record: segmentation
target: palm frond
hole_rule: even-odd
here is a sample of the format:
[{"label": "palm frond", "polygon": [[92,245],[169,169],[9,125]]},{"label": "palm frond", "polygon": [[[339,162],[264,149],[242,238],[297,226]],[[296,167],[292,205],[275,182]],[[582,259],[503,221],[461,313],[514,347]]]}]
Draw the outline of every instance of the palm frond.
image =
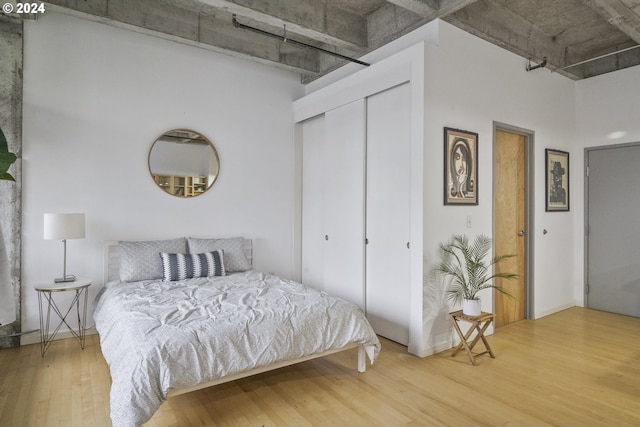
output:
[{"label": "palm frond", "polygon": [[15,179],[8,171],[9,168],[17,159],[16,155],[8,151],[8,143],[4,134],[0,127],[0,180],[6,180],[15,181]]},{"label": "palm frond", "polygon": [[507,295],[511,296],[503,287],[494,284],[495,278],[512,279],[518,278],[517,273],[495,272],[495,266],[503,260],[514,257],[516,255],[500,255],[488,259],[492,245],[492,239],[485,235],[478,235],[470,245],[466,235],[453,235],[449,242],[439,244],[445,258],[436,267],[436,271],[453,278],[448,291],[448,298],[458,305],[464,299],[474,299],[481,290],[492,288]]}]

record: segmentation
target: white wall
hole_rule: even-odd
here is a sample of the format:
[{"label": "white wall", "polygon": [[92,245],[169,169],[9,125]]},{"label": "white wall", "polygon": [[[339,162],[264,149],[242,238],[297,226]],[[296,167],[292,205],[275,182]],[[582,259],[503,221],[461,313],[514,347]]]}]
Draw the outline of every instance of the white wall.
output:
[{"label": "white wall", "polygon": [[[86,239],[68,241],[68,272],[95,280],[90,293],[90,301],[102,286],[102,253],[104,240],[147,240],[188,236],[244,236],[254,238],[255,267],[287,277],[292,275],[293,135],[292,101],[304,92],[298,75],[204,50],[51,12],[25,24],[24,50],[23,235],[23,331],[39,328],[37,297],[32,285],[62,275],[62,242],[43,240],[43,212],[86,212]],[[208,193],[192,199],[174,198],[155,186],[148,172],[147,155],[156,137],[173,128],[188,128],[200,132],[215,144],[221,160],[220,176]],[[33,334],[23,339],[23,343],[38,341]]]},{"label": "white wall", "polygon": [[[289,277],[295,273],[292,241],[294,172],[292,101],[304,95],[297,75],[203,50],[50,12],[35,21],[25,21],[23,185],[23,330],[38,329],[37,297],[32,284],[61,275],[62,243],[42,240],[42,213],[47,212],[85,212],[87,216],[87,239],[68,241],[69,272],[94,279],[90,299],[99,291],[102,274],[102,244],[103,240],[170,238],[185,235],[210,236],[248,236],[256,239],[256,267]],[[433,265],[438,244],[455,232],[492,233],[492,130],[495,121],[535,131],[535,318],[582,302],[583,270],[583,147],[640,141],[640,66],[575,83],[546,69],[524,72],[525,60],[438,20],[363,58],[374,62],[426,39],[424,245],[425,271]],[[215,144],[221,158],[221,175],[210,192],[189,201],[171,197],[156,187],[147,173],[147,153],[156,137],[168,129],[185,127],[200,131]],[[479,207],[442,206],[443,129],[446,125],[479,132]],[[571,211],[567,213],[544,213],[544,148],[567,150],[571,156]],[[305,87],[311,93],[361,69],[352,64]],[[425,328],[425,343],[436,349],[435,335],[446,328],[436,322]],[[627,132],[621,139],[607,139],[613,131]],[[473,216],[472,230],[464,228],[467,215]],[[22,342],[35,342],[39,338],[31,334]],[[490,298],[485,298],[485,309],[492,309]],[[425,308],[433,308],[425,295]]]},{"label": "white wall", "polygon": [[[575,295],[572,284],[575,274],[572,262],[576,252],[582,250],[573,245],[576,214],[575,201],[581,195],[572,190],[570,194],[571,212],[545,212],[544,176],[545,148],[553,148],[574,153],[575,89],[573,81],[544,69],[525,72],[526,60],[458,29],[440,20],[439,45],[428,45],[426,63],[426,160],[432,167],[425,167],[425,256],[430,263],[437,258],[437,242],[446,241],[452,233],[483,234],[493,235],[493,122],[497,122],[533,131],[535,156],[534,221],[530,238],[534,239],[534,290],[533,317],[537,318],[575,305]],[[479,206],[443,206],[443,130],[445,126],[477,132],[479,141]],[[487,291],[483,300],[483,310],[493,311],[492,295]],[[466,216],[472,217],[472,229],[466,228]]]},{"label": "white wall", "polygon": [[[424,115],[416,119],[424,121],[424,248],[423,343],[412,343],[421,356],[450,346],[451,331],[447,313],[452,309],[446,303],[441,283],[433,278],[431,272],[439,257],[438,248],[440,242],[448,240],[453,233],[493,235],[493,128],[494,121],[535,132],[534,145],[535,166],[534,213],[531,238],[535,239],[534,290],[533,317],[537,318],[575,305],[573,258],[580,249],[573,246],[576,209],[566,213],[545,213],[544,177],[545,147],[574,152],[575,130],[575,89],[573,81],[544,69],[531,72],[525,72],[526,60],[462,31],[444,21],[434,21],[389,45],[362,58],[380,66],[386,58],[420,41],[424,41]],[[479,133],[479,206],[443,206],[443,130],[445,126]],[[296,102],[301,112],[307,108],[307,101],[329,94],[338,103],[345,95],[344,85],[360,75],[370,77],[374,68],[359,70],[351,64],[348,68],[324,77],[305,88],[308,96]],[[493,298],[488,290],[483,296],[483,311],[493,311]],[[380,73],[370,87],[388,78],[388,73]],[[579,196],[573,190],[570,195],[572,207]],[[466,228],[466,216],[472,217],[472,228]]]},{"label": "white wall", "polygon": [[[584,245],[584,187],[585,181],[583,173],[585,148],[628,143],[640,141],[640,65],[576,82],[576,143],[574,156],[572,160],[572,189],[575,193],[575,208],[574,245],[577,249],[574,261],[576,275],[574,279],[575,296],[580,305],[584,305],[584,253],[581,249]],[[636,170],[628,173],[637,173]]]}]

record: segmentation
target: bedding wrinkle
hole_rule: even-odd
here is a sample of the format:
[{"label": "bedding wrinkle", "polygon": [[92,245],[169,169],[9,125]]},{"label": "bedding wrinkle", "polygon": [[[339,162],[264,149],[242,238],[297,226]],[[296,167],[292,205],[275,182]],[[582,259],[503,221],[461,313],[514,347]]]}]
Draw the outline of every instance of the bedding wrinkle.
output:
[{"label": "bedding wrinkle", "polygon": [[372,346],[369,356],[372,363],[379,351],[380,343],[360,310],[354,305],[303,285],[268,274],[250,270],[218,277],[191,279],[175,282],[151,281],[107,284],[94,303],[94,314],[104,356],[110,368],[112,378],[111,401],[111,419],[114,427],[139,426],[148,421],[166,398],[169,390],[187,388],[222,377],[269,365],[278,361],[294,359],[329,350],[341,348],[351,343],[362,343]]}]

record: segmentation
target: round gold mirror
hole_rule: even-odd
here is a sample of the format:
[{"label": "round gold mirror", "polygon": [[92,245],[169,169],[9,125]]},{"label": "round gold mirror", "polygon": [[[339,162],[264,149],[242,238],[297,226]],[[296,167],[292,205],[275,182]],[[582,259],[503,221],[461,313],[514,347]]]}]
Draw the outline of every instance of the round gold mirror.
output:
[{"label": "round gold mirror", "polygon": [[148,164],[150,173],[154,181],[162,190],[176,197],[194,197],[204,193],[211,187],[218,177],[220,166],[219,158],[216,150],[212,143],[200,133],[184,129],[177,129],[166,132],[155,140],[149,152]]}]

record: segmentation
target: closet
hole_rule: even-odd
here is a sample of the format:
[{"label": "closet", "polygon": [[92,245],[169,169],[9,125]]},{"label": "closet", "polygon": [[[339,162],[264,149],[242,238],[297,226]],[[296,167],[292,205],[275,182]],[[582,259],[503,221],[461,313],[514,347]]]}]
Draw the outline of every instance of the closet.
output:
[{"label": "closet", "polygon": [[302,282],[354,303],[363,309],[377,333],[407,346],[409,339],[410,287],[411,139],[410,85],[405,83],[344,105],[307,120],[302,125]]}]

